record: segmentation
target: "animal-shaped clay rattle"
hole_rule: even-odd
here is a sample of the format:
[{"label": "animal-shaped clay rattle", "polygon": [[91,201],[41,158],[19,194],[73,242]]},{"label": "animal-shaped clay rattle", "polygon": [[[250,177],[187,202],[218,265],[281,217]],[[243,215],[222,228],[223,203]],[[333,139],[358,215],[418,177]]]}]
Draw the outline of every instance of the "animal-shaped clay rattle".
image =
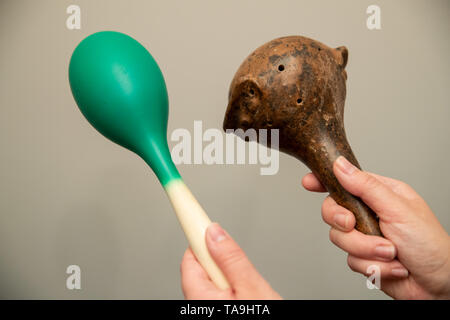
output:
[{"label": "animal-shaped clay rattle", "polygon": [[147,50],[133,38],[119,32],[99,32],[85,38],[74,51],[69,65],[69,77],[72,93],[82,113],[93,126],[104,136],[141,156],[153,170],[167,193],[192,249],[197,258],[216,285],[220,288],[229,288],[228,282],[209,254],[204,238],[206,229],[211,221],[184,183],[171,158],[166,138],[168,117],[168,96],[163,76],[156,62]]},{"label": "animal-shaped clay rattle", "polygon": [[255,50],[241,65],[232,81],[229,93],[229,101],[223,125],[224,129],[242,129],[255,128],[258,134],[259,129],[279,129],[279,149],[297,158],[306,164],[319,179],[336,202],[353,212],[356,218],[356,228],[363,233],[371,235],[381,235],[376,214],[358,198],[349,193],[339,184],[332,170],[333,163],[341,154],[355,165],[360,167],[347,141],[344,126],[344,105],[346,94],[346,66],[349,53],[345,47],[331,48],[317,41],[299,36],[290,36],[272,40]]}]

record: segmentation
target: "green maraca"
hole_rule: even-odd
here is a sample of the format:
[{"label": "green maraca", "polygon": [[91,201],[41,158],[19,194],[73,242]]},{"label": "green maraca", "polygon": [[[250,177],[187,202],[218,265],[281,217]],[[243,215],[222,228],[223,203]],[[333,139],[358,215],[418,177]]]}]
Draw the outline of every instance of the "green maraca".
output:
[{"label": "green maraca", "polygon": [[228,282],[209,254],[204,238],[206,229],[211,222],[207,215],[184,183],[171,158],[167,142],[168,102],[168,94],[162,73],[152,56],[139,42],[124,34],[117,32],[106,31],[92,34],[83,40],[76,48],[71,58],[69,69],[69,79],[72,93],[82,113],[93,126],[107,138],[141,156],[153,170],[167,193],[191,247],[197,258],[217,286],[223,289],[230,287]]}]

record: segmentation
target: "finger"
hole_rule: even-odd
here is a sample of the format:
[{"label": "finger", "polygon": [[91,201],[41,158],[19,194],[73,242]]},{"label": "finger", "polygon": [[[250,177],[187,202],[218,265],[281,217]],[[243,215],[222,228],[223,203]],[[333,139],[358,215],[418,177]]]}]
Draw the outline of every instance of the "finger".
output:
[{"label": "finger", "polygon": [[374,274],[374,272],[379,272],[380,278],[407,278],[409,274],[408,270],[397,260],[387,262],[383,262],[363,259],[350,255],[347,257],[347,262],[350,268],[354,271],[362,274],[366,276],[370,276]]},{"label": "finger", "polygon": [[388,187],[389,188],[395,193],[400,196],[410,200],[415,199],[418,197],[417,193],[407,184],[399,180],[379,175],[374,173],[368,172],[367,173],[373,176]]},{"label": "finger", "polygon": [[206,240],[207,246],[211,255],[228,280],[233,288],[242,287],[258,287],[261,285],[265,284],[265,280],[261,277],[255,268],[249,260],[243,251],[233,239],[216,223],[212,223],[208,228],[206,234]]},{"label": "finger", "polygon": [[392,178],[380,175],[375,173],[365,171],[368,173],[368,174],[373,176],[379,180],[381,182],[387,186],[392,189],[396,188],[400,185],[404,183],[400,181]]},{"label": "finger", "polygon": [[324,221],[332,227],[334,227],[344,232],[348,232],[354,229],[356,222],[355,218],[352,212],[341,206],[336,203],[335,200],[329,196],[325,198],[325,199],[322,205],[322,217]]},{"label": "finger", "polygon": [[335,174],[341,185],[348,191],[354,195],[361,198],[364,202],[376,212],[381,219],[398,213],[400,210],[401,201],[397,194],[394,192],[374,176],[360,170],[343,157],[341,156],[334,162],[333,169]]},{"label": "finger", "polygon": [[329,235],[331,242],[351,255],[356,256],[360,258],[372,260],[387,261],[393,260],[396,256],[397,253],[396,248],[392,242],[382,237],[366,235],[354,229],[349,232],[344,232],[334,228],[331,228]]},{"label": "finger", "polygon": [[[410,193],[411,189],[408,185],[401,181],[395,179],[370,172],[366,171],[369,174],[373,176],[388,187],[393,191],[401,195],[405,193]],[[302,184],[305,189],[309,191],[316,192],[326,192],[327,190],[313,173],[307,173],[302,179]]]},{"label": "finger", "polygon": [[208,292],[220,291],[213,283],[210,279],[205,270],[203,269],[190,248],[188,248],[185,253],[182,260],[181,267],[181,274],[182,288],[184,295],[186,299],[201,299]]},{"label": "finger", "polygon": [[326,192],[326,190],[325,188],[313,173],[309,173],[303,177],[302,180],[302,184],[305,189],[309,191],[316,192]]}]

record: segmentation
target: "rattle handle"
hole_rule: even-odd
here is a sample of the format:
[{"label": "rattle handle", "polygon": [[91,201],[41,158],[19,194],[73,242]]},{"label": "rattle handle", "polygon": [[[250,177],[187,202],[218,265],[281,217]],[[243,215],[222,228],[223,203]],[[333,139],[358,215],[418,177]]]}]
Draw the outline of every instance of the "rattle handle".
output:
[{"label": "rattle handle", "polygon": [[329,192],[331,197],[340,205],[352,212],[355,216],[356,224],[355,228],[359,231],[365,234],[370,235],[382,236],[382,235],[376,215],[361,199],[351,194],[342,187],[335,177],[333,171],[329,170],[328,174],[324,175],[323,172],[315,172],[313,171],[325,187]]},{"label": "rattle handle", "polygon": [[382,235],[376,215],[361,199],[352,195],[339,185],[335,191],[330,193],[330,196],[340,205],[351,211],[355,215],[356,225],[356,229],[361,232],[368,235],[382,236]]},{"label": "rattle handle", "polygon": [[205,235],[207,227],[211,224],[211,221],[203,209],[185,184],[181,179],[175,179],[167,184],[165,187],[166,192],[171,202],[175,212],[192,250],[197,259],[208,274],[217,287],[221,289],[226,289],[230,287],[228,282],[222,272],[212,258],[207,248],[205,240]]},{"label": "rattle handle", "polygon": [[375,213],[359,198],[353,195],[344,189],[335,176],[333,170],[333,162],[341,155],[360,169],[361,168],[348,143],[342,134],[339,143],[335,143],[339,139],[325,139],[321,144],[321,148],[315,148],[319,152],[311,154],[305,163],[306,163],[330,194],[331,197],[340,205],[346,208],[354,214],[356,222],[356,229],[365,234],[370,235],[382,236],[377,217]]}]

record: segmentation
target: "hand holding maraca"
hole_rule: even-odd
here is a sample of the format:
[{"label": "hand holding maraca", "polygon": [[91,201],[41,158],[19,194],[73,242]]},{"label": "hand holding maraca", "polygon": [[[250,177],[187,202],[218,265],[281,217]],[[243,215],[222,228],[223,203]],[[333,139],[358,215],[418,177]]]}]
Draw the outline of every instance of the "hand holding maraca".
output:
[{"label": "hand holding maraca", "polygon": [[212,222],[184,183],[171,158],[166,138],[168,115],[168,97],[164,78],[157,64],[148,51],[138,42],[125,34],[107,31],[95,33],[82,41],[73,52],[69,68],[69,79],[73,95],[82,113],[93,126],[106,137],[141,156],[153,170],[167,193],[192,249],[197,258],[210,277],[219,288],[224,289],[229,287],[227,280],[212,259],[205,245],[205,230]]}]

